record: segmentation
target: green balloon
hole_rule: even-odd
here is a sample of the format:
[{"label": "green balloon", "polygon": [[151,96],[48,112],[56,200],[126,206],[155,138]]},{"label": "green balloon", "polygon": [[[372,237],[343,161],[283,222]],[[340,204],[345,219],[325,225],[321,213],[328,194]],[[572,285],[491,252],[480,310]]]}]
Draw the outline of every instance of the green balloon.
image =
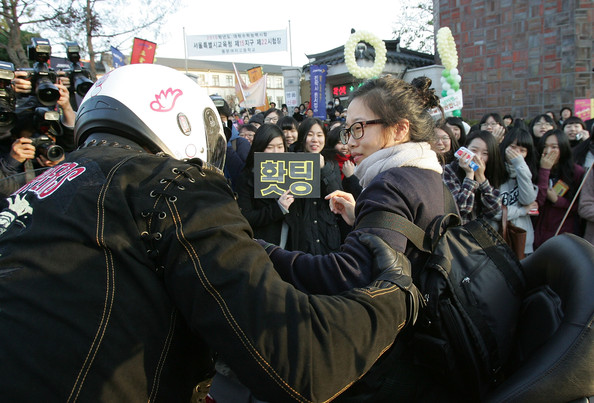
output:
[{"label": "green balloon", "polygon": [[442,71],[442,76],[445,77],[449,77],[450,75],[450,71],[447,69],[446,69]]},{"label": "green balloon", "polygon": [[461,117],[461,111],[459,110],[454,110],[452,113],[453,116],[457,117]]},{"label": "green balloon", "polygon": [[452,87],[454,83],[455,85],[455,82],[454,77],[450,76],[449,76],[446,81],[447,81]]},{"label": "green balloon", "polygon": [[455,90],[455,91],[459,90],[460,87],[458,83],[454,82],[451,86],[451,88]]},{"label": "green balloon", "polygon": [[446,90],[442,90],[442,94],[441,92],[442,97],[448,96],[447,95],[447,91]]}]

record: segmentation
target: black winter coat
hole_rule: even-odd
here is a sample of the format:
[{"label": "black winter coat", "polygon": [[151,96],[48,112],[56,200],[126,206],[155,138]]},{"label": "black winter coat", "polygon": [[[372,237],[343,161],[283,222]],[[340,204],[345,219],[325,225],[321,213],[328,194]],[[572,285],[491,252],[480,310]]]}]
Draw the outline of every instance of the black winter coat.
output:
[{"label": "black winter coat", "polygon": [[65,162],[43,173],[4,202],[0,217],[0,384],[3,401],[122,401],[189,402],[194,386],[211,371],[210,348],[217,352],[257,397],[270,401],[329,401],[363,374],[394,341],[394,330],[407,319],[405,295],[392,285],[394,275],[389,271],[372,286],[331,297],[306,295],[280,279],[262,248],[253,240],[250,227],[238,209],[231,189],[221,173],[198,160],[186,162],[146,153],[124,139],[94,134],[99,141],[88,139],[88,146],[71,153]]}]

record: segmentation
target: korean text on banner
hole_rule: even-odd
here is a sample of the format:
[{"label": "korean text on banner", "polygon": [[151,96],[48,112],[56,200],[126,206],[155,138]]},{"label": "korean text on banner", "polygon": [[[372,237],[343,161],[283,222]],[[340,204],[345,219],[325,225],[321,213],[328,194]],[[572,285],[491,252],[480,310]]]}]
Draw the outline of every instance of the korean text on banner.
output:
[{"label": "korean text on banner", "polygon": [[287,50],[287,30],[245,32],[222,34],[200,35],[190,35],[186,36],[187,50],[188,57],[199,56],[235,55],[285,51]]},{"label": "korean text on banner", "polygon": [[326,119],[326,111],[325,90],[326,78],[328,69],[327,65],[310,65],[311,99],[311,106],[314,116],[323,120]]},{"label": "korean text on banner", "polygon": [[156,43],[141,39],[137,38],[134,38],[133,48],[130,63],[131,64],[147,63],[151,64],[154,62],[154,58],[156,49]]},{"label": "korean text on banner", "polygon": [[294,197],[299,198],[320,198],[320,158],[311,153],[274,153],[256,152],[254,156],[254,198],[279,198],[286,190],[290,190]]},{"label": "korean text on banner", "polygon": [[590,99],[575,99],[574,104],[574,115],[580,118],[584,121],[594,118],[594,98]]},{"label": "korean text on banner", "polygon": [[[455,110],[459,110],[463,108],[463,95],[462,90],[457,90],[454,94],[446,96],[440,99],[440,105],[443,109],[445,116],[452,116],[452,112]],[[429,111],[432,116],[437,117],[441,117],[441,112],[439,108],[434,108]]]}]

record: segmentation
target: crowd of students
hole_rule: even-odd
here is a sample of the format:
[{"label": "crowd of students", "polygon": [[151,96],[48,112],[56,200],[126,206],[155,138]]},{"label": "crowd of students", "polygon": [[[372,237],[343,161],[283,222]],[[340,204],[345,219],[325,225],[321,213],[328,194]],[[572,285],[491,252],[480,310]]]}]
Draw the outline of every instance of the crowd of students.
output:
[{"label": "crowd of students", "polygon": [[[435,122],[434,135],[431,144],[443,167],[442,179],[455,198],[463,223],[482,215],[494,228],[500,229],[504,207],[507,219],[527,232],[525,255],[529,255],[546,240],[557,234],[567,232],[576,234],[594,242],[594,179],[585,180],[581,196],[576,197],[586,171],[594,160],[594,147],[591,140],[593,129],[578,117],[572,115],[571,109],[563,108],[559,122],[551,111],[526,120],[494,112],[483,115],[478,124],[471,126],[460,117],[448,117]],[[248,160],[257,152],[312,152],[320,154],[322,170],[322,195],[335,191],[345,191],[357,198],[362,189],[348,145],[340,143],[340,134],[346,127],[341,119],[331,119],[332,111],[340,109],[340,114],[346,116],[346,109],[338,105],[334,107],[330,104],[326,121],[306,117],[301,121],[283,111],[273,107],[261,114],[263,125],[257,122],[257,114],[244,124],[237,124],[239,135],[251,143]],[[253,161],[245,165],[241,174],[242,180],[237,190],[241,207],[254,229],[256,237],[266,239],[289,250],[298,250],[314,254],[322,254],[336,251],[351,228],[341,217],[330,213],[330,204],[322,197],[318,200],[289,199],[289,193],[274,201],[253,198]],[[472,160],[455,158],[455,151],[464,146],[474,154]]]},{"label": "crowd of students", "polygon": [[[499,113],[486,113],[477,125],[469,126],[460,118],[451,117],[437,124],[433,148],[440,154],[444,168],[444,180],[457,201],[463,222],[482,215],[496,228],[500,228],[502,217],[502,208],[507,208],[507,220],[527,231],[525,254],[528,255],[549,238],[561,233],[572,233],[584,237],[593,243],[592,230],[591,196],[592,179],[586,178],[582,191],[580,187],[585,174],[594,162],[594,148],[591,141],[593,128],[577,116],[572,116],[570,108],[563,108],[562,113],[563,121],[557,121],[552,113],[542,113],[528,120],[518,118],[514,119],[508,114],[504,120]],[[455,150],[463,145],[475,154],[472,160],[478,168],[472,169],[467,160],[454,158]]]}]

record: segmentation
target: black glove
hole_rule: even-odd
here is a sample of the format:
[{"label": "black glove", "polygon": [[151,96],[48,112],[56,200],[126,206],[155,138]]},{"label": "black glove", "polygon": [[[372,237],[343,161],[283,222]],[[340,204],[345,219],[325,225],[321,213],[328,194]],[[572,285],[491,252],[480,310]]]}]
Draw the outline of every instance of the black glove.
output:
[{"label": "black glove", "polygon": [[397,252],[378,236],[368,233],[363,233],[358,235],[359,241],[369,249],[373,257],[373,273],[377,276],[374,281],[374,286],[378,282],[388,282],[396,285],[407,294],[407,303],[408,307],[407,324],[414,325],[420,308],[426,304],[420,292],[414,284],[411,275],[411,267],[408,258],[401,252]]}]

